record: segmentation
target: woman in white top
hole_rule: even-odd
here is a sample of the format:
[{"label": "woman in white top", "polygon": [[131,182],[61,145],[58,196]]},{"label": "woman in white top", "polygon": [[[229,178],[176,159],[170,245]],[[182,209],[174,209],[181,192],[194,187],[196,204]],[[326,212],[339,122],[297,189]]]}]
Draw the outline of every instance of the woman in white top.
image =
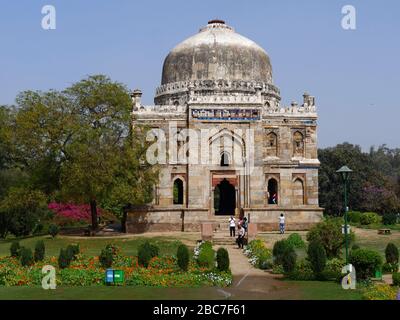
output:
[{"label": "woman in white top", "polygon": [[282,212],[279,218],[279,222],[280,232],[282,234],[284,234],[285,230],[285,218],[283,214]]},{"label": "woman in white top", "polygon": [[236,222],[234,217],[232,215],[229,220],[229,224],[230,234],[231,238],[232,236],[235,237]]}]

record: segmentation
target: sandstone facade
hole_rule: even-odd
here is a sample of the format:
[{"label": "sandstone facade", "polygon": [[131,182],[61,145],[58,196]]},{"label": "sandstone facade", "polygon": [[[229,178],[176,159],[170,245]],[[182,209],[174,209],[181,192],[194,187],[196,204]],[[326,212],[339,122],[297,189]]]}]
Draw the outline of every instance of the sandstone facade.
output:
[{"label": "sandstone facade", "polygon": [[317,117],[315,98],[305,92],[301,106],[294,102],[288,107],[281,106],[279,89],[272,83],[272,69],[268,55],[255,43],[239,35],[222,21],[211,21],[199,33],[180,44],[169,54],[164,63],[162,84],[156,91],[155,106],[143,106],[140,99],[141,93],[138,89],[132,93],[133,105],[133,126],[145,125],[165,132],[165,142],[155,139],[159,144],[159,151],[166,151],[166,162],[160,164],[160,180],[154,191],[154,202],[147,207],[129,213],[127,225],[128,232],[179,230],[200,230],[202,221],[217,224],[233,214],[238,215],[241,207],[252,223],[257,223],[257,231],[278,229],[278,215],[285,213],[288,230],[307,229],[322,218],[322,211],[318,203]]}]

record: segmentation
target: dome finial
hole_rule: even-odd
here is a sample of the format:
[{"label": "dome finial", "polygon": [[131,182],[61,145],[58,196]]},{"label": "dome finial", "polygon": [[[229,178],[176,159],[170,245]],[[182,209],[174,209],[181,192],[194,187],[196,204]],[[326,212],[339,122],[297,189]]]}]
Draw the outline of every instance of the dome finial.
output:
[{"label": "dome finial", "polygon": [[217,19],[213,19],[209,21],[208,20],[208,24],[225,24],[225,21],[220,19],[215,18]]}]

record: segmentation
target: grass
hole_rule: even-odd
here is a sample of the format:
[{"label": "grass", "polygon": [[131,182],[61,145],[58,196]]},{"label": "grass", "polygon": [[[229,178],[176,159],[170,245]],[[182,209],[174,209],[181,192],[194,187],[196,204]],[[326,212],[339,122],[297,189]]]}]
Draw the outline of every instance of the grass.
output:
[{"label": "grass", "polygon": [[175,300],[216,299],[221,299],[224,297],[214,288],[166,288],[122,286],[118,287],[99,286],[79,287],[58,287],[54,290],[45,290],[40,287],[0,287],[0,300]]},{"label": "grass", "polygon": [[388,243],[391,242],[395,244],[396,246],[400,248],[400,231],[392,231],[392,235],[379,235],[376,230],[361,229],[357,229],[356,232],[355,244],[356,244],[363,248],[366,248],[378,251],[383,257],[384,255],[385,249]]},{"label": "grass", "polygon": [[368,225],[363,225],[359,223],[349,223],[349,224],[358,228],[367,229],[377,230],[382,229],[387,229],[400,231],[400,224],[389,225],[385,225],[381,223],[372,224]]},{"label": "grass", "polygon": [[326,281],[287,281],[287,282],[296,286],[303,300],[362,300],[362,291],[357,289],[353,290],[346,290],[342,288],[340,284],[334,282]]},{"label": "grass", "polygon": [[[58,256],[60,249],[65,248],[68,244],[75,243],[79,244],[82,252],[88,255],[95,256],[99,255],[102,249],[109,243],[115,244],[121,247],[122,253],[129,255],[137,255],[137,250],[140,244],[144,243],[147,239],[158,246],[160,250],[160,255],[175,255],[178,247],[181,243],[180,241],[169,239],[168,240],[162,237],[155,237],[150,239],[145,237],[105,239],[99,238],[76,238],[72,239],[67,237],[59,236],[53,239],[49,236],[40,236],[38,237],[31,237],[19,240],[21,246],[28,247],[33,250],[37,241],[42,240],[44,241],[46,250],[46,256]],[[0,240],[0,256],[6,256],[10,255],[9,249],[13,240]]]}]

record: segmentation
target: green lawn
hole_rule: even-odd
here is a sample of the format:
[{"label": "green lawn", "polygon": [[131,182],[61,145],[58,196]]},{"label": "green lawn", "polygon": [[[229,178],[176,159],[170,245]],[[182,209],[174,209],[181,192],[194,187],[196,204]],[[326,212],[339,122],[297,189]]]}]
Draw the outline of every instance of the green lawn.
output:
[{"label": "green lawn", "polygon": [[383,257],[384,255],[385,249],[388,243],[391,242],[395,244],[396,246],[400,248],[400,231],[392,231],[392,235],[379,235],[376,230],[359,229],[356,235],[355,244],[359,245],[360,247],[372,249],[380,252]]},{"label": "green lawn", "polygon": [[40,287],[0,287],[0,300],[90,300],[185,300],[208,299],[223,299],[223,295],[214,288],[209,287],[205,288],[164,288],[123,286],[119,287],[98,286],[82,287],[59,287],[54,290],[45,290]]},{"label": "green lawn", "polygon": [[[178,247],[181,242],[176,240],[168,239],[162,237],[144,238],[145,237],[104,239],[100,238],[86,238],[72,239],[67,237],[59,236],[53,239],[49,236],[41,236],[37,237],[32,237],[19,240],[21,246],[29,247],[33,250],[37,241],[40,240],[45,240],[46,256],[58,256],[60,248],[65,248],[68,244],[75,243],[79,243],[82,252],[88,255],[95,256],[99,255],[101,251],[109,242],[120,246],[123,253],[127,255],[136,255],[137,253],[138,246],[147,239],[159,246],[161,256],[162,255],[175,255]],[[12,240],[0,240],[0,256],[7,256],[11,254],[9,250]]]},{"label": "green lawn", "polygon": [[362,294],[360,290],[344,290],[339,283],[332,282],[328,281],[320,282],[322,281],[286,281],[289,283],[295,285],[298,289],[302,299],[307,300],[358,300],[362,299]]},{"label": "green lawn", "polygon": [[[88,287],[59,287],[55,290],[45,290],[40,287],[0,287],[0,300],[67,300],[71,299],[80,300],[174,300],[191,300],[202,299],[221,300],[225,298],[217,288],[208,287],[200,288],[167,288],[120,286],[122,287],[93,286]],[[289,284],[295,286],[299,293],[299,298],[303,300],[360,300],[362,295],[360,290],[344,290],[339,284],[332,282],[306,281],[284,281]],[[232,299],[245,299],[245,296],[236,296]],[[258,298],[262,299],[262,295]]]}]

